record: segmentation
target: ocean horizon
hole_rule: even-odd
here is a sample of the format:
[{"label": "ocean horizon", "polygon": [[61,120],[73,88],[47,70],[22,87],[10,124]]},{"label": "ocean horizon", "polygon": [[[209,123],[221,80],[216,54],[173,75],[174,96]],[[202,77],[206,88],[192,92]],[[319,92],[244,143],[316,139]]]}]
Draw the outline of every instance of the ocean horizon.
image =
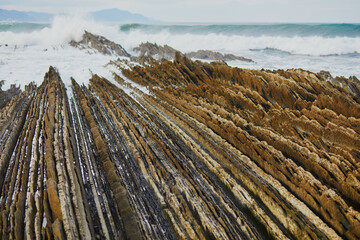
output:
[{"label": "ocean horizon", "polygon": [[[6,1],[0,5],[0,44],[0,239],[167,239],[244,239],[248,240],[291,239],[305,240],[320,239],[360,239],[360,23],[297,23],[290,20],[359,20],[360,1],[304,1],[282,0],[254,1],[250,0],[222,1],[91,1],[43,1],[11,2],[17,10],[5,10],[11,8]],[[285,22],[161,22],[153,19],[174,20],[285,20]],[[6,18],[25,22],[2,22]],[[64,15],[74,11],[83,11],[74,15]],[[29,10],[49,12],[24,12]]]}]

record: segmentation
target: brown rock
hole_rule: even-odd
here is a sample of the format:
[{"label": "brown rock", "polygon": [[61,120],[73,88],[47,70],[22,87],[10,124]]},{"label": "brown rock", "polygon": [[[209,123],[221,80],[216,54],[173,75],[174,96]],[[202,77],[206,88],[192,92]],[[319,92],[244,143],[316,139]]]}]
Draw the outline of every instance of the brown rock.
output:
[{"label": "brown rock", "polygon": [[194,58],[207,60],[224,61],[236,61],[234,60],[249,62],[253,62],[253,60],[244,57],[240,57],[232,54],[223,54],[221,53],[208,50],[199,50],[196,52],[190,52],[185,54],[186,57],[189,58]]},{"label": "brown rock", "polygon": [[138,52],[140,57],[151,57],[157,59],[162,59],[173,60],[175,57],[175,52],[177,52],[177,50],[167,45],[163,46],[147,42],[145,43],[141,43],[137,48],[136,46],[133,50],[136,52]]},{"label": "brown rock", "polygon": [[52,179],[47,179],[47,190],[48,200],[51,208],[53,220],[59,219],[62,220],[62,214],[61,207],[58,195],[57,185],[55,181]]},{"label": "brown rock", "polygon": [[71,46],[76,47],[80,49],[92,49],[97,51],[105,55],[110,55],[123,56],[130,57],[130,54],[126,52],[126,51],[122,46],[111,41],[102,36],[94,35],[86,31],[85,32],[81,41],[77,42],[73,40],[69,43]]}]

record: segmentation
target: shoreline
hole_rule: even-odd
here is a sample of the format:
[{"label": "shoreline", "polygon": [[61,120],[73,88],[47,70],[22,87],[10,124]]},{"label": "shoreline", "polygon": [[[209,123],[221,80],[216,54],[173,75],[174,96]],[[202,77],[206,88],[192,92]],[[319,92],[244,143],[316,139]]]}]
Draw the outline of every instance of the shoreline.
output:
[{"label": "shoreline", "polygon": [[[360,234],[357,230],[360,225],[359,193],[360,183],[356,158],[360,150],[360,98],[347,89],[325,80],[330,76],[325,72],[319,75],[299,69],[286,71],[252,70],[232,68],[221,62],[207,63],[188,59],[177,52],[174,61],[156,60],[148,57],[138,58],[136,64],[125,59],[112,61],[113,78],[104,78],[93,74],[87,86],[79,85],[74,78],[67,90],[59,74],[52,66],[45,75],[43,83],[37,87],[33,85],[27,86],[25,91],[14,96],[0,111],[0,146],[3,150],[0,161],[0,211],[4,217],[0,219],[0,236],[7,237],[9,233],[21,238],[45,235],[49,237],[122,238],[137,239],[143,237],[155,239],[243,237],[251,239],[286,238],[304,239],[310,236],[329,239],[358,238]],[[19,191],[10,181],[18,181],[24,191]],[[10,219],[14,224],[9,224],[2,219]],[[17,206],[15,213],[7,210]]]}]

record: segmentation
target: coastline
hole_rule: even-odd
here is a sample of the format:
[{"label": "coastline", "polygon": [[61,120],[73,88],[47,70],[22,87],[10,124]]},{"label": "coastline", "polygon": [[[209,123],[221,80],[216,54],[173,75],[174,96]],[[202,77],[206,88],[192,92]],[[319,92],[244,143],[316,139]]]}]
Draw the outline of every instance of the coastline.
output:
[{"label": "coastline", "polygon": [[106,78],[93,74],[88,85],[79,85],[74,78],[67,90],[56,68],[50,67],[39,87],[29,84],[22,93],[15,94],[0,111],[1,146],[0,185],[1,237],[10,236],[32,238],[36,236],[88,238],[122,238],[137,239],[143,237],[154,239],[201,238],[213,238],[286,239],[327,238],[331,239],[358,238],[360,222],[359,193],[360,183],[357,157],[360,151],[360,97],[351,92],[351,87],[359,89],[359,80],[355,86],[347,79],[331,80],[328,73],[317,74],[299,69],[285,70],[249,70],[229,67],[226,63],[193,61],[176,52],[174,61],[158,60],[144,56],[136,59],[137,63],[123,59],[110,61],[114,74]]},{"label": "coastline", "polygon": [[[58,33],[61,38],[41,39],[46,34],[61,27],[61,25],[34,33],[15,35],[18,41],[33,42],[37,44],[0,46],[0,69],[1,75],[7,82],[0,82],[0,238],[55,239],[322,239],[360,239],[360,81],[356,76],[332,77],[332,66],[342,58],[355,62],[359,56],[306,56],[271,48],[254,50],[248,55],[220,50],[208,43],[193,51],[180,51],[176,46],[152,42],[151,39],[161,35],[150,34],[149,42],[134,45],[133,38],[145,35],[134,31],[125,36],[119,35],[113,39],[78,29],[71,29],[68,34]],[[292,62],[315,63],[317,58],[330,62],[327,71],[313,72],[299,68]],[[266,57],[269,64],[285,59],[291,68],[284,70],[259,62]],[[199,35],[193,34],[187,41],[192,41]],[[252,66],[270,66],[254,70]],[[215,35],[215,43],[221,35]],[[351,71],[358,69],[351,65]]]},{"label": "coastline", "polygon": [[[313,72],[328,71],[334,76],[343,76],[347,78],[353,75],[360,79],[359,59],[360,33],[359,24],[301,24],[295,25],[286,23],[263,25],[250,24],[232,25],[189,25],[184,28],[178,25],[137,24],[118,24],[97,22],[79,17],[57,16],[50,25],[44,26],[40,24],[36,29],[26,30],[26,26],[0,26],[0,54],[2,58],[0,65],[1,79],[19,83],[26,78],[41,84],[40,80],[50,65],[57,66],[64,80],[69,82],[72,74],[78,75],[77,70],[83,72],[90,68],[95,73],[99,65],[105,64],[113,58],[102,61],[97,54],[92,54],[91,58],[97,64],[91,64],[90,57],[76,50],[72,51],[68,44],[71,40],[80,41],[85,30],[101,36],[120,44],[132,55],[136,55],[133,49],[144,43],[148,42],[162,46],[167,45],[183,53],[196,52],[200,50],[205,50],[244,57],[253,60],[253,62],[235,61],[227,61],[230,66],[249,69],[267,69],[271,70],[282,69],[302,68]],[[70,69],[71,61],[79,62],[79,67]],[[37,66],[35,75],[30,66],[35,62]],[[10,87],[10,83],[6,83],[6,87]],[[6,43],[9,47],[4,47]],[[82,76],[73,76],[78,78]],[[102,74],[101,70],[98,74]]]}]

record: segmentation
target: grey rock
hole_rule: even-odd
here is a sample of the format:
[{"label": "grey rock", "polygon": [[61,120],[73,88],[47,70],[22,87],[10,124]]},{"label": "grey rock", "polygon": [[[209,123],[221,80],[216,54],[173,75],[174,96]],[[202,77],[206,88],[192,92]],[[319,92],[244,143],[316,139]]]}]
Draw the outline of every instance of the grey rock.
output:
[{"label": "grey rock", "polygon": [[173,60],[175,57],[175,52],[177,52],[177,50],[167,45],[163,46],[147,42],[145,43],[141,43],[137,48],[136,46],[133,50],[136,52],[138,52],[140,57],[146,56],[147,57],[151,56],[152,57],[158,59],[162,59]]},{"label": "grey rock", "polygon": [[330,73],[330,72],[322,70],[318,73],[316,74],[318,75],[320,79],[328,81],[333,80],[333,78],[331,74]]},{"label": "grey rock", "polygon": [[350,76],[349,78],[341,77],[338,76],[334,78],[328,71],[326,71],[323,70],[318,73],[317,74],[318,78],[322,80],[328,81],[332,84],[337,87],[341,87],[348,91],[359,99],[360,99],[360,81],[354,76]]},{"label": "grey rock", "polygon": [[[147,42],[141,44],[133,49],[136,52],[138,52],[140,57],[146,56],[147,57],[152,57],[156,59],[164,59],[171,60],[175,59],[175,53],[179,51],[167,45],[163,46]],[[243,57],[238,56],[231,54],[224,54],[208,50],[199,50],[196,52],[192,52],[183,54],[188,58],[194,58],[206,60],[223,61],[231,61],[238,60],[248,62],[253,62],[253,60]]]},{"label": "grey rock", "polygon": [[14,84],[11,84],[9,89],[8,89],[4,91],[2,89],[3,83],[4,85],[4,80],[0,80],[0,109],[1,109],[15,96],[21,93],[21,91],[19,87]]},{"label": "grey rock", "polygon": [[221,53],[208,50],[197,50],[199,51],[195,52],[186,53],[185,56],[189,58],[195,58],[207,60],[227,61],[232,61],[236,60],[248,62],[253,62],[253,60],[243,57],[234,55],[232,54],[225,54],[225,55]]}]

